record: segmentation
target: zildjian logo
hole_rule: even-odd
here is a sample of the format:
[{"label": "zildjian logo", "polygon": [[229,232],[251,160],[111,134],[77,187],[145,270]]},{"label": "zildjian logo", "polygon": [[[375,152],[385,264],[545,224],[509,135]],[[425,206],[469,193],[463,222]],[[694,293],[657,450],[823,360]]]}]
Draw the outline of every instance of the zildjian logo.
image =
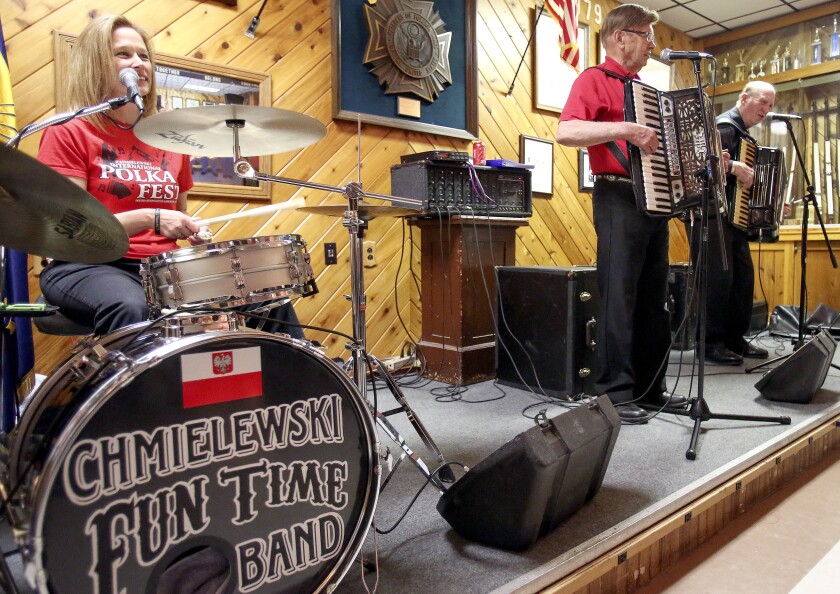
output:
[{"label": "zildjian logo", "polygon": [[167,132],[158,132],[157,134],[162,137],[171,140],[175,143],[185,144],[191,146],[202,149],[206,146],[197,141],[192,139],[192,135],[185,135],[171,130]]},{"label": "zildjian logo", "polygon": [[363,5],[369,38],[363,63],[371,65],[371,73],[377,76],[380,84],[385,87],[386,94],[411,93],[432,103],[452,82],[452,77],[449,60],[452,33],[444,30],[445,24],[431,2],[412,0],[378,0],[375,7],[368,4]]}]

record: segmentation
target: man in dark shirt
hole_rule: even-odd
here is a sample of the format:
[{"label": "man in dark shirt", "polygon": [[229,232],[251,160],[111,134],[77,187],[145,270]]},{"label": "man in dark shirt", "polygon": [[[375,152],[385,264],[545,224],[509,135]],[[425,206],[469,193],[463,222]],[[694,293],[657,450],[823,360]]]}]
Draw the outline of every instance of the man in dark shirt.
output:
[{"label": "man in dark shirt", "polygon": [[630,174],[612,151],[621,152],[626,163],[628,141],[647,154],[657,151],[659,143],[655,131],[647,126],[624,121],[624,80],[637,77],[638,72],[647,62],[655,47],[653,27],[659,18],[656,12],[640,5],[623,4],[606,15],[601,32],[607,60],[598,67],[586,70],[574,82],[559,122],[556,138],[560,144],[576,147],[588,147],[592,172],[595,176],[593,199],[593,217],[597,238],[597,273],[601,304],[595,333],[601,367],[595,384],[597,393],[608,395],[622,419],[631,422],[647,422],[648,415],[636,402],[665,406],[684,406],[687,399],[667,393],[664,379],[670,345],[670,321],[667,306],[667,293],[669,228],[667,218],[651,218],[637,210]]},{"label": "man in dark shirt", "polygon": [[[717,224],[713,220],[709,225],[708,253],[704,259],[707,264],[706,327],[705,357],[710,362],[725,365],[740,365],[745,357],[763,359],[768,357],[768,352],[747,342],[744,338],[751,322],[754,286],[754,268],[746,231],[736,228],[726,216],[722,222],[723,236],[728,269],[724,271]],[[747,130],[763,121],[775,102],[775,89],[771,84],[759,81],[751,81],[745,86],[734,107],[717,118],[717,125],[721,138],[721,146],[733,157],[729,162],[727,176],[726,195],[729,206],[733,208],[737,182],[748,188],[752,186],[755,171],[744,162],[737,160],[740,138],[752,139]],[[692,258],[696,261],[699,238],[699,225],[695,225],[691,238]]]}]

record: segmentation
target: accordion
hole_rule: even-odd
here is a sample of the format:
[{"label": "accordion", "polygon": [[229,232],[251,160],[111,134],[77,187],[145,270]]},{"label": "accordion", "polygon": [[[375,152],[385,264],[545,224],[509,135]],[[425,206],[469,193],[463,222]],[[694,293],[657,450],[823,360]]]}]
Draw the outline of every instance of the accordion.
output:
[{"label": "accordion", "polygon": [[718,203],[724,199],[724,181],[722,153],[709,97],[704,94],[704,104],[700,105],[695,88],[664,93],[635,79],[625,83],[625,120],[653,128],[657,133],[659,145],[657,152],[645,156],[638,147],[628,143],[630,166],[637,206],[643,213],[653,216],[674,216],[701,204],[704,188],[703,171],[705,171],[708,148],[705,141],[704,118],[712,138],[712,152],[718,156],[718,165],[712,173],[710,200],[714,198]]},{"label": "accordion", "polygon": [[736,186],[728,215],[733,226],[748,232],[762,231],[778,229],[783,211],[783,191],[785,184],[784,156],[780,149],[759,146],[747,138],[741,138],[733,158],[750,166],[754,171],[753,185],[749,188],[743,187],[739,180]]}]

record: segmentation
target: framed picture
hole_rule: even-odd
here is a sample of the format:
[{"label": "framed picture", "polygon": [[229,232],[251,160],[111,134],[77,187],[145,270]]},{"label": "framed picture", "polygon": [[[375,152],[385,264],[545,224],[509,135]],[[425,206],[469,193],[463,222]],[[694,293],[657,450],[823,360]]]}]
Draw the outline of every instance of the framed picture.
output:
[{"label": "framed picture", "polygon": [[[560,113],[565,106],[572,84],[580,73],[561,59],[558,42],[561,32],[560,26],[545,10],[535,23],[534,38],[534,55],[533,76],[534,86],[533,99],[535,109],[550,111]],[[581,23],[578,28],[578,43],[580,55],[580,70],[589,66],[589,27]],[[539,11],[535,9],[534,14],[539,16]]]},{"label": "framed picture", "polygon": [[541,195],[549,198],[553,196],[553,168],[554,142],[542,138],[524,135],[520,135],[519,152],[519,159],[521,163],[533,166],[531,186],[533,195]]},{"label": "framed picture", "polygon": [[591,171],[589,156],[586,147],[579,150],[578,160],[579,186],[580,191],[592,192],[594,188],[594,177]]},{"label": "framed picture", "polygon": [[[402,10],[395,12],[393,3],[370,4],[364,0],[332,0],[332,42],[333,118],[356,121],[465,139],[478,137],[478,74],[476,50],[476,0],[457,2],[439,2],[423,1],[406,3]],[[405,46],[405,51],[389,50]]]},{"label": "framed picture", "polygon": [[[213,104],[233,103],[258,106],[270,106],[271,84],[270,75],[224,66],[211,64],[200,60],[158,53],[155,71],[157,86],[157,106],[160,111]],[[253,200],[270,200],[270,189],[267,182],[258,182],[239,178],[233,170],[233,148],[230,157],[193,157],[192,162],[192,171],[195,184],[190,194],[208,197],[215,196]],[[68,108],[66,89],[67,64],[77,36],[54,31],[54,40],[56,69],[56,109],[61,112]],[[255,168],[264,172],[270,170],[271,155],[247,158]]]}]

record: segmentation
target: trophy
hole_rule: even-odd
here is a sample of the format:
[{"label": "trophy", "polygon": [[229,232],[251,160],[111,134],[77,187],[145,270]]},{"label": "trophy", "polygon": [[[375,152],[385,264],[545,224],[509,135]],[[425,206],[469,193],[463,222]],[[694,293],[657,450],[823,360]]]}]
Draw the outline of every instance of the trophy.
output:
[{"label": "trophy", "polygon": [[773,57],[770,61],[770,74],[777,74],[781,72],[781,62],[780,51],[781,47],[779,44],[774,51]]},{"label": "trophy", "polygon": [[833,31],[830,36],[829,52],[828,56],[831,60],[840,57],[840,34],[837,29],[837,16],[835,16],[833,20]]},{"label": "trophy", "polygon": [[790,50],[790,42],[786,46],[782,56],[782,73],[792,68],[792,61]]},{"label": "trophy", "polygon": [[820,35],[820,30],[825,27],[817,27],[815,31],[815,38],[811,45],[811,52],[812,64],[817,64],[821,63],[822,59],[822,41]]},{"label": "trophy", "polygon": [[761,78],[765,76],[764,66],[768,60],[765,59],[760,60],[758,67],[760,69],[756,75],[757,78]]},{"label": "trophy", "polygon": [[755,65],[756,65],[754,61],[751,61],[750,66],[750,70],[749,79],[753,79],[757,78],[757,74],[755,72]]},{"label": "trophy", "polygon": [[721,84],[725,84],[730,82],[730,68],[728,60],[729,53],[727,53],[724,58],[721,69]]},{"label": "trophy", "polygon": [[735,68],[735,81],[743,81],[746,77],[746,66],[744,62],[744,50],[738,50],[739,58],[739,62]]}]

